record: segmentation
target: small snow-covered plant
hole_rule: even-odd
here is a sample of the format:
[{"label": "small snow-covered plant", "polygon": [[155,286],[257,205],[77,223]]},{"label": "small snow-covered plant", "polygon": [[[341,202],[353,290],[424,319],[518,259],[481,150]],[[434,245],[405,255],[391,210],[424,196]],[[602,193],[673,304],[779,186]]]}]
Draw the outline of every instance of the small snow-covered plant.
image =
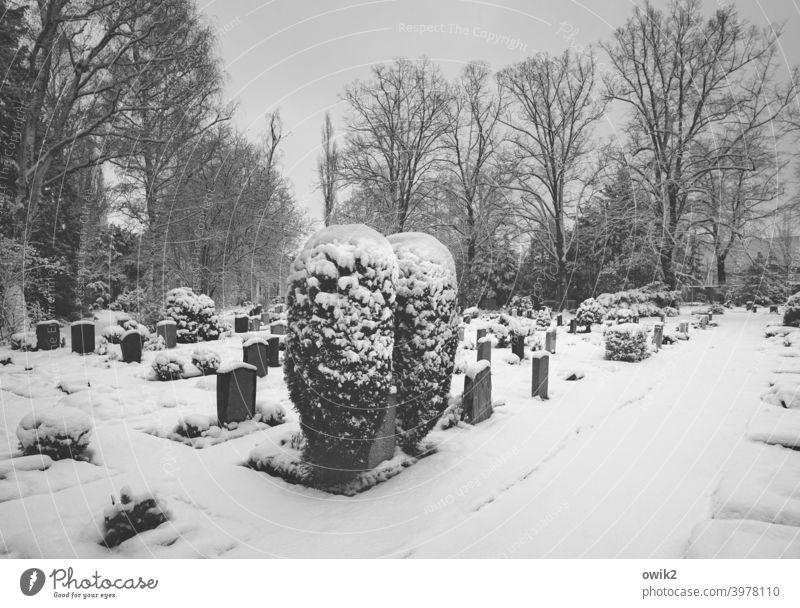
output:
[{"label": "small snow-covered plant", "polygon": [[551,324],[552,320],[551,309],[548,307],[542,307],[536,315],[535,320],[536,327],[539,329],[547,329]]},{"label": "small snow-covered plant", "polygon": [[98,340],[97,346],[95,350],[95,353],[100,356],[104,356],[109,354],[109,343],[106,338],[101,336]]},{"label": "small snow-covered plant", "polygon": [[783,321],[784,326],[800,327],[800,292],[798,292],[789,297],[786,302],[785,307]]},{"label": "small snow-covered plant", "polygon": [[285,420],[286,412],[282,405],[274,403],[256,402],[256,414],[260,421],[272,426],[276,426],[282,424]]},{"label": "small snow-covered plant", "polygon": [[101,331],[101,337],[105,339],[107,343],[114,344],[120,344],[123,334],[126,330],[118,324],[115,324],[104,327]]},{"label": "small snow-covered plant", "polygon": [[104,510],[104,527],[103,542],[108,548],[112,548],[142,532],[156,528],[170,518],[170,513],[162,501],[155,494],[146,493],[138,495],[132,493],[129,487],[125,486],[121,489],[119,499],[111,498],[111,505]]},{"label": "small snow-covered plant", "polygon": [[143,344],[143,350],[148,351],[160,351],[166,349],[166,344],[163,336],[154,334],[149,334],[146,338]]},{"label": "small snow-covered plant", "polygon": [[603,307],[593,298],[588,298],[581,303],[576,312],[576,321],[577,325],[586,327],[587,326],[599,324],[602,322],[605,311]]},{"label": "small snow-covered plant", "polygon": [[174,353],[167,352],[158,354],[154,359],[152,364],[152,368],[159,380],[166,381],[179,379],[183,376],[184,370],[184,361]]},{"label": "small snow-covered plant", "polygon": [[205,375],[215,374],[217,371],[221,363],[221,358],[217,353],[209,349],[197,348],[192,353],[191,358],[192,364],[196,367]]},{"label": "small snow-covered plant", "polygon": [[177,425],[173,431],[177,434],[192,439],[200,437],[213,426],[217,426],[217,422],[216,418],[200,414],[187,415],[180,418]]},{"label": "small snow-covered plant", "polygon": [[22,332],[11,334],[10,339],[10,346],[12,350],[29,351],[35,351],[37,348],[37,341],[35,336]]},{"label": "small snow-covered plant", "polygon": [[395,286],[398,270],[395,255],[387,239],[366,225],[331,225],[312,235],[293,262],[288,281],[288,330],[286,336],[285,377],[291,399],[299,415],[306,439],[304,456],[315,476],[324,483],[346,479],[365,467],[371,444],[384,417],[386,403],[392,383],[392,353],[394,345],[394,320]]},{"label": "small snow-covered plant", "polygon": [[194,343],[200,341],[206,341],[217,340],[223,330],[217,315],[214,301],[204,294],[196,294],[189,288],[184,287],[174,289],[168,292],[166,298],[166,315],[177,323],[177,341],[183,343]]},{"label": "small snow-covered plant", "polygon": [[32,412],[23,417],[17,428],[16,434],[25,455],[40,454],[48,456],[55,460],[68,458],[79,459],[83,456],[89,444],[89,438],[92,428],[92,419],[82,411],[76,408],[64,406],[57,406],[40,412]]},{"label": "small snow-covered plant", "polygon": [[[397,416],[398,438],[403,449],[412,453],[417,450],[420,442],[434,427],[447,406],[458,339],[458,319],[456,314],[457,284],[455,265],[452,255],[445,245],[431,235],[415,232],[392,234],[388,239],[396,255],[399,272],[396,287],[395,325],[393,360],[394,381],[397,392]],[[493,327],[499,340],[507,326],[497,322]]]},{"label": "small snow-covered plant", "polygon": [[606,319],[611,320],[616,320],[617,323],[621,324],[628,323],[632,323],[637,316],[636,312],[629,308],[620,308],[609,310],[606,315]]},{"label": "small snow-covered plant", "polygon": [[645,359],[649,354],[648,348],[649,336],[648,329],[640,324],[632,323],[623,323],[606,329],[604,333],[606,358],[610,360],[636,362]]},{"label": "small snow-covered plant", "polygon": [[661,309],[661,312],[667,317],[674,317],[678,316],[679,312],[676,308],[670,306],[666,306]]},{"label": "small snow-covered plant", "polygon": [[709,304],[709,310],[712,314],[717,315],[725,314],[725,307],[721,304],[717,302]]}]

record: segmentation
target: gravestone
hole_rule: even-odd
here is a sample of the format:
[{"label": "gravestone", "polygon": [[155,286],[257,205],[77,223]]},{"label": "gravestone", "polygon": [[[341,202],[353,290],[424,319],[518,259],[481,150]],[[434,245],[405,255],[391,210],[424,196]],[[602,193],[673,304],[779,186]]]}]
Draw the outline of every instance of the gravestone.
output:
[{"label": "gravestone", "polygon": [[167,319],[158,322],[156,326],[156,331],[157,335],[162,337],[165,343],[166,348],[169,349],[175,348],[177,344],[177,325],[175,321],[171,319]]},{"label": "gravestone", "polygon": [[708,315],[701,315],[699,324],[702,329],[706,328],[708,324]]},{"label": "gravestone", "polygon": [[241,315],[236,315],[234,319],[234,333],[246,333],[249,328],[249,320],[247,316]]},{"label": "gravestone", "polygon": [[664,324],[666,315],[663,312],[659,314],[660,323]]},{"label": "gravestone", "polygon": [[255,366],[257,377],[265,377],[268,372],[268,346],[266,341],[260,338],[251,338],[243,343],[243,362]]},{"label": "gravestone", "polygon": [[269,324],[271,320],[271,316],[269,312],[268,311],[266,312],[262,312],[260,316],[261,320],[261,321],[264,325]]},{"label": "gravestone", "polygon": [[458,341],[463,343],[465,334],[465,330],[463,326],[458,327]]},{"label": "gravestone", "polygon": [[549,356],[548,351],[538,351],[531,354],[532,370],[532,374],[531,397],[537,396],[544,400],[548,399]]},{"label": "gravestone", "polygon": [[382,462],[393,458],[395,450],[396,440],[396,415],[397,401],[396,394],[392,393],[387,397],[385,410],[382,421],[372,442],[366,463],[367,469],[372,469]]},{"label": "gravestone", "polygon": [[757,312],[758,306],[754,304],[753,304],[752,308],[752,312],[755,313]]},{"label": "gravestone", "polygon": [[533,315],[533,311],[529,309],[527,310],[526,311],[526,316],[528,319],[532,319]]},{"label": "gravestone", "polygon": [[570,319],[569,326],[569,333],[572,334],[576,334],[577,332],[577,320],[573,318],[574,319]]},{"label": "gravestone", "polygon": [[287,327],[286,321],[281,320],[270,323],[270,333],[274,335],[279,336],[286,335]]},{"label": "gravestone", "polygon": [[477,424],[489,418],[493,413],[491,397],[491,369],[488,362],[479,361],[468,368],[465,377],[462,399],[462,405],[463,419],[470,424]]},{"label": "gravestone", "polygon": [[545,350],[551,354],[555,354],[556,350],[556,338],[557,334],[555,329],[548,329],[545,333]]},{"label": "gravestone", "polygon": [[279,358],[279,340],[278,336],[271,336],[266,339],[267,345],[267,363],[268,367],[280,367]]},{"label": "gravestone", "polygon": [[95,326],[93,321],[87,320],[80,320],[71,324],[71,344],[72,352],[80,354],[85,354],[94,352],[95,348]]},{"label": "gravestone", "polygon": [[689,323],[687,322],[680,322],[678,326],[678,331],[681,333],[688,334],[689,328]]},{"label": "gravestone", "polygon": [[709,323],[713,318],[713,314],[709,311],[707,314],[708,319]]},{"label": "gravestone", "polygon": [[655,347],[656,351],[659,351],[662,345],[663,337],[663,333],[664,325],[660,323],[654,325],[653,343]]},{"label": "gravestone", "polygon": [[524,360],[525,350],[525,337],[520,335],[514,335],[511,339],[511,345],[512,353],[518,357],[522,361]]},{"label": "gravestone", "polygon": [[770,313],[778,313],[778,305],[770,305],[769,310]]},{"label": "gravestone", "polygon": [[559,313],[556,318],[557,320],[557,326],[559,326],[559,327],[563,325],[563,317],[561,313]]},{"label": "gravestone", "polygon": [[469,315],[465,315],[463,318],[464,325],[465,324],[470,324],[471,322],[471,316]]},{"label": "gravestone", "polygon": [[511,311],[512,318],[513,317],[517,317],[519,313],[518,309],[517,308],[513,308]]},{"label": "gravestone", "polygon": [[486,361],[491,362],[491,357],[492,345],[490,337],[484,336],[478,340],[477,345],[477,361]]},{"label": "gravestone", "polygon": [[217,415],[220,426],[233,422],[240,422],[252,418],[255,412],[256,384],[256,367],[243,362],[237,362],[219,368],[217,372]]},{"label": "gravestone", "polygon": [[255,316],[249,318],[248,323],[248,331],[259,331],[261,322],[259,317]]},{"label": "gravestone", "polygon": [[487,330],[484,328],[479,328],[477,329],[476,330],[476,348],[480,340],[486,336]]},{"label": "gravestone", "polygon": [[126,363],[137,362],[141,362],[144,337],[138,330],[129,330],[122,335],[120,344],[122,361]]},{"label": "gravestone", "polygon": [[54,320],[38,322],[36,326],[37,350],[51,350],[59,348],[61,343],[60,328],[58,322]]},{"label": "gravestone", "polygon": [[746,304],[746,309],[747,311],[751,311],[753,308],[754,302],[752,301],[747,301]]}]

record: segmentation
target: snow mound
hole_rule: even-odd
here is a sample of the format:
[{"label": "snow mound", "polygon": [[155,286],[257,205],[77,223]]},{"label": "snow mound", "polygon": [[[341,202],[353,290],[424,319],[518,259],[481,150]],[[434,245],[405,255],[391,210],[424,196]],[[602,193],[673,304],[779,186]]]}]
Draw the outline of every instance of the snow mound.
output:
[{"label": "snow mound", "polygon": [[32,412],[24,416],[18,425],[16,433],[24,453],[29,454],[41,453],[55,459],[71,457],[79,455],[88,447],[92,424],[91,418],[79,409],[62,406],[57,406],[40,412]]},{"label": "snow mound", "polygon": [[485,360],[481,360],[472,363],[468,365],[465,372],[466,376],[473,379],[481,372],[486,369],[491,367],[491,363]]},{"label": "snow mound", "polygon": [[242,361],[231,361],[220,365],[217,370],[217,374],[223,374],[232,372],[238,369],[248,369],[254,371],[257,369],[254,365],[249,364]]},{"label": "snow mound", "polygon": [[502,358],[504,362],[510,365],[520,365],[520,358],[516,354],[510,353],[505,353]]},{"label": "snow mound", "polygon": [[747,435],[749,439],[770,444],[776,444],[791,448],[800,449],[800,411],[791,409],[784,409],[767,406],[762,408],[751,420],[748,427]]},{"label": "snow mound", "polygon": [[431,235],[419,232],[405,232],[391,235],[387,237],[400,261],[406,260],[426,268],[426,276],[431,279],[438,276],[445,280],[449,280],[456,275],[455,263],[452,255],[447,247],[437,239]]},{"label": "snow mound", "polygon": [[[385,265],[387,259],[394,259],[394,252],[386,238],[375,230],[363,224],[350,224],[346,225],[335,225],[324,228],[311,236],[304,246],[298,257],[305,258],[314,251],[317,263],[313,264],[313,274],[327,274],[334,277],[338,275],[334,264],[326,260],[317,259],[319,253],[327,254],[338,266],[350,269],[355,267],[356,260],[361,260],[364,266],[371,266],[375,264]],[[294,276],[290,275],[289,282],[296,280]],[[323,270],[329,270],[331,274]]]},{"label": "snow mound", "polygon": [[800,382],[781,378],[774,381],[768,392],[763,398],[766,402],[786,408],[800,408]]},{"label": "snow mound", "polygon": [[694,558],[749,558],[764,559],[785,558],[796,559],[800,558],[800,529],[795,527],[750,520],[720,520],[712,519],[697,525],[693,530],[685,557]]}]

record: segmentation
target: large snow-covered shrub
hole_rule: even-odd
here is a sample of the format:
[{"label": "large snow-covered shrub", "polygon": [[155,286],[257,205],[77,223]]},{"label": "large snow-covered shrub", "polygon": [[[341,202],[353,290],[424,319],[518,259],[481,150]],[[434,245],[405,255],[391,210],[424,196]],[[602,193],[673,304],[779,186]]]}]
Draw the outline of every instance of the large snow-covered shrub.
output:
[{"label": "large snow-covered shrub", "polygon": [[301,425],[306,438],[304,456],[313,465],[312,472],[325,482],[345,478],[364,468],[370,448],[370,439],[375,436],[383,417],[392,382],[392,353],[394,345],[394,317],[395,289],[398,273],[396,257],[387,239],[367,226],[356,224],[330,226],[319,231],[310,238],[293,263],[288,281],[288,331],[286,337],[285,376],[291,399],[300,416]]},{"label": "large snow-covered shrub", "polygon": [[10,346],[12,350],[31,351],[35,351],[37,348],[37,341],[36,336],[25,332],[18,332],[10,335]]},{"label": "large snow-covered shrub", "polygon": [[159,380],[164,381],[177,380],[183,376],[185,363],[181,358],[174,353],[170,352],[166,352],[157,354],[152,363],[152,368]]},{"label": "large snow-covered shrub", "polygon": [[458,339],[458,319],[456,314],[457,282],[454,259],[448,249],[434,237],[423,233],[410,232],[391,235],[388,239],[395,252],[399,271],[396,288],[395,327],[393,359],[394,383],[397,390],[397,425],[399,442],[406,451],[413,453],[422,439],[432,430],[447,405]]},{"label": "large snow-covered shrub", "polygon": [[33,412],[24,416],[17,427],[16,434],[24,454],[42,454],[50,457],[55,460],[69,458],[76,459],[82,457],[89,444],[89,438],[92,428],[92,419],[82,411],[76,408],[65,406],[57,406],[40,412]]},{"label": "large snow-covered shrub", "polygon": [[111,548],[140,533],[157,527],[168,520],[170,516],[168,509],[158,497],[149,493],[144,493],[139,495],[133,494],[128,486],[121,488],[119,502],[112,497],[112,504],[104,510],[104,531],[103,540],[105,545]]},{"label": "large snow-covered shrub", "polygon": [[788,297],[785,307],[783,321],[784,326],[800,327],[800,292]]},{"label": "large snow-covered shrub", "polygon": [[649,354],[648,349],[649,333],[647,328],[635,323],[625,323],[607,328],[604,334],[606,358],[611,360],[636,362],[645,359]]},{"label": "large snow-covered shrub", "polygon": [[200,370],[204,375],[215,374],[220,366],[221,362],[220,356],[215,352],[208,349],[197,348],[192,353],[191,358],[192,364]]},{"label": "large snow-covered shrub", "polygon": [[166,315],[177,323],[177,341],[183,343],[191,343],[218,339],[223,329],[216,313],[214,300],[204,294],[196,294],[189,288],[184,287],[171,290],[166,297]]},{"label": "large snow-covered shrub", "polygon": [[678,308],[680,300],[680,291],[669,290],[664,283],[654,282],[639,288],[626,290],[614,293],[603,293],[597,297],[597,302],[607,309],[629,308],[639,316],[657,316],[664,307]]},{"label": "large snow-covered shrub", "polygon": [[587,326],[599,324],[602,322],[605,311],[602,305],[601,305],[593,298],[588,298],[581,303],[576,312],[576,323],[580,326]]},{"label": "large snow-covered shrub", "polygon": [[108,343],[113,344],[120,344],[123,334],[126,330],[121,326],[117,324],[115,324],[104,327],[101,332],[101,337],[105,339]]}]

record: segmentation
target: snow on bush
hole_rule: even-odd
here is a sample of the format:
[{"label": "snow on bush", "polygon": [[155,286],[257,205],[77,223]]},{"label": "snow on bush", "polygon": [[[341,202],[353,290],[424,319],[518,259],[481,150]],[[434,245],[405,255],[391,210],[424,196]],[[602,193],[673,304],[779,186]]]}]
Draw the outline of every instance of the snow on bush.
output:
[{"label": "snow on bush", "polygon": [[419,443],[434,427],[438,419],[447,406],[458,339],[458,319],[456,313],[457,283],[454,259],[448,249],[434,237],[423,233],[410,232],[391,235],[388,239],[396,255],[399,273],[396,286],[395,326],[393,360],[394,383],[397,391],[397,417],[398,439],[404,450],[410,453],[417,451]]},{"label": "snow on bush", "polygon": [[259,401],[256,404],[255,418],[271,426],[281,425],[285,420],[286,412],[282,405],[275,403],[270,403]]},{"label": "snow on bush", "polygon": [[177,323],[177,341],[183,343],[194,343],[200,341],[206,341],[217,340],[224,329],[221,324],[216,313],[214,300],[204,294],[196,294],[189,288],[184,287],[174,289],[167,293],[166,300],[166,315]]},{"label": "snow on bush", "polygon": [[152,363],[152,368],[159,380],[164,381],[175,380],[179,379],[183,376],[185,363],[177,354],[170,352],[157,354]]},{"label": "snow on bush", "polygon": [[551,325],[552,319],[551,309],[548,307],[542,307],[538,312],[535,317],[535,324],[538,329],[547,329]]},{"label": "snow on bush", "polygon": [[217,353],[208,349],[196,348],[198,349],[193,350],[191,357],[192,364],[200,370],[204,375],[215,374],[219,368],[221,363],[221,358]]},{"label": "snow on bush", "polygon": [[112,548],[142,532],[156,528],[170,518],[170,512],[159,498],[150,493],[136,494],[132,493],[129,487],[125,486],[121,490],[118,502],[112,497],[112,504],[104,510],[104,527],[103,542],[108,548]]},{"label": "snow on bush", "polygon": [[608,320],[616,320],[618,324],[630,323],[634,321],[638,316],[634,310],[627,308],[621,308],[617,309],[613,309],[608,311],[605,318]]},{"label": "snow on bush", "polygon": [[68,458],[77,459],[83,456],[89,444],[89,438],[92,428],[92,419],[82,411],[76,408],[64,406],[56,406],[41,412],[32,412],[23,417],[16,430],[16,434],[24,454],[40,454],[48,456],[55,460]]},{"label": "snow on bush", "polygon": [[396,257],[387,239],[367,226],[356,224],[330,226],[319,231],[310,238],[292,264],[288,282],[288,330],[286,338],[285,376],[291,399],[297,409],[306,438],[304,457],[308,462],[321,466],[313,467],[313,473],[326,482],[348,477],[365,466],[370,447],[369,439],[375,436],[383,417],[386,400],[392,384],[392,355],[394,344],[394,321],[395,285],[398,274]]},{"label": "snow on bush", "polygon": [[576,321],[577,325],[586,327],[601,323],[605,314],[605,309],[593,298],[588,298],[581,303],[576,313]]},{"label": "snow on bush", "polygon": [[496,348],[509,348],[514,337],[527,337],[534,331],[534,322],[524,317],[514,317],[502,314],[497,321],[490,325],[490,330],[497,340]]},{"label": "snow on bush", "polygon": [[10,346],[12,350],[29,351],[35,351],[37,348],[37,340],[35,335],[31,335],[24,332],[19,332],[11,335],[10,338]]},{"label": "snow on bush", "polygon": [[163,336],[151,334],[146,337],[143,346],[143,351],[161,351],[166,349],[166,344]]},{"label": "snow on bush", "polygon": [[607,328],[604,334],[606,358],[610,360],[634,362],[644,360],[649,354],[648,350],[649,334],[647,328],[635,323],[625,323]]},{"label": "snow on bush", "polygon": [[125,331],[120,325],[116,324],[104,327],[101,332],[101,337],[105,339],[107,343],[114,344],[121,344],[122,336]]},{"label": "snow on bush", "polygon": [[218,426],[217,418],[201,414],[190,414],[180,418],[177,425],[174,430],[175,433],[191,439],[200,437],[213,426]]},{"label": "snow on bush", "polygon": [[661,312],[667,317],[675,317],[679,315],[679,310],[676,308],[670,306],[666,306],[661,309]]},{"label": "snow on bush", "polygon": [[800,327],[800,292],[799,292],[789,297],[785,305],[783,321],[784,326]]}]

